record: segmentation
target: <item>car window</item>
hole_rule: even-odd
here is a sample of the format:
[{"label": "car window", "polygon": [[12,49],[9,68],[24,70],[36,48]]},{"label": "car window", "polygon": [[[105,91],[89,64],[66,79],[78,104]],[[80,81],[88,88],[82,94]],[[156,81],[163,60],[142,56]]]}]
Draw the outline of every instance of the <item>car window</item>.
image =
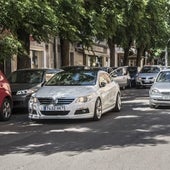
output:
[{"label": "car window", "polygon": [[43,81],[43,77],[44,71],[42,70],[25,70],[21,71],[16,71],[12,73],[8,79],[10,83],[23,83],[34,84],[41,83]]},{"label": "car window", "polygon": [[51,77],[55,75],[57,73],[46,73],[45,76],[45,81],[48,81]]},{"label": "car window", "polygon": [[122,76],[123,74],[123,69],[122,68],[118,68],[118,69],[112,71],[110,74],[112,77]]},{"label": "car window", "polygon": [[158,76],[156,80],[156,82],[170,82],[170,72],[168,71],[166,72],[161,72]]},{"label": "car window", "polygon": [[90,85],[94,85],[96,84],[96,80],[97,74],[96,72],[92,72],[84,70],[80,71],[71,71],[69,72],[65,71],[67,72],[64,71],[56,74],[44,85],[49,86],[71,86],[78,85],[76,86]]}]

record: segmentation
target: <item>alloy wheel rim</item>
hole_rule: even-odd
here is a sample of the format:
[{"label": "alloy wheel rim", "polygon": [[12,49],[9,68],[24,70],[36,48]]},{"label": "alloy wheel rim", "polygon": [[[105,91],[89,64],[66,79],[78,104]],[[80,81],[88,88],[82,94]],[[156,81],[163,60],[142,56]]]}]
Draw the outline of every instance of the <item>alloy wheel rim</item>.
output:
[{"label": "alloy wheel rim", "polygon": [[118,97],[118,102],[117,100],[118,104],[118,108],[120,111],[121,105],[121,99],[119,94]]},{"label": "alloy wheel rim", "polygon": [[100,118],[102,113],[102,108],[101,101],[99,100],[97,100],[96,109],[96,114],[98,118]]},{"label": "alloy wheel rim", "polygon": [[3,114],[5,118],[9,118],[11,113],[10,103],[6,101],[4,104],[3,109]]}]

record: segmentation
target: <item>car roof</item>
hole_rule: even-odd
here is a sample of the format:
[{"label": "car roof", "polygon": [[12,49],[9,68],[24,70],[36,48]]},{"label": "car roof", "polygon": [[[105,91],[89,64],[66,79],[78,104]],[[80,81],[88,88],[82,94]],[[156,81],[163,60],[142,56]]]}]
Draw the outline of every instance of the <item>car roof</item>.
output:
[{"label": "car roof", "polygon": [[170,71],[170,68],[166,68],[162,70],[160,71],[163,72]]},{"label": "car roof", "polygon": [[64,72],[81,72],[82,71],[87,72],[85,71],[90,72],[97,72],[95,73],[101,72],[109,74],[107,72],[100,69],[89,67],[90,68],[82,69],[77,69],[65,70],[61,71]]},{"label": "car roof", "polygon": [[15,72],[19,72],[22,71],[20,72],[25,71],[44,71],[55,72],[62,71],[62,69],[58,69],[48,68],[23,68],[25,69],[20,69],[13,71]]}]

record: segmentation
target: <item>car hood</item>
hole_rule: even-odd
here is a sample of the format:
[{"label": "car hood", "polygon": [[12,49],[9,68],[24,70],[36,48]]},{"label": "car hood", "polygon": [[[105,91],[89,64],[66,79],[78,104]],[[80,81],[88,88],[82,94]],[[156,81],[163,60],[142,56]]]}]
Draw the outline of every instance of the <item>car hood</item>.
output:
[{"label": "car hood", "polygon": [[138,77],[157,77],[155,76],[159,73],[140,73],[139,72]]},{"label": "car hood", "polygon": [[51,97],[58,98],[63,97],[72,98],[76,98],[76,97],[89,95],[95,92],[96,91],[96,87],[94,86],[87,86],[89,87],[85,86],[45,86],[41,88],[35,93],[36,97]]},{"label": "car hood", "polygon": [[159,89],[161,91],[170,91],[170,83],[168,82],[156,82],[152,85],[152,89]]},{"label": "car hood", "polygon": [[16,83],[12,83],[14,84],[10,84],[11,90],[11,91],[15,92],[13,91],[24,90],[32,88],[40,88],[41,86],[41,84],[24,84]]}]

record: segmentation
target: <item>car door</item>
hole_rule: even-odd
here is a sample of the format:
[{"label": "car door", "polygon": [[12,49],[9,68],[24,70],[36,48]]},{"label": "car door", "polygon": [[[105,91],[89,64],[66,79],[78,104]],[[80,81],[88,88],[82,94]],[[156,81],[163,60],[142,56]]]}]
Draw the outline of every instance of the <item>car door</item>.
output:
[{"label": "car door", "polygon": [[125,87],[127,83],[127,79],[125,75],[124,74],[123,68],[122,67],[120,68],[115,69],[117,70],[112,71],[110,75],[112,76],[114,81],[116,81],[119,85],[121,87]]},{"label": "car door", "polygon": [[[99,89],[102,102],[102,104],[103,110],[104,110],[110,107],[114,100],[113,96],[115,95],[115,89],[108,74],[107,73],[103,73],[99,75],[99,83],[100,89]],[[100,84],[104,83],[105,84],[104,86]]]}]

